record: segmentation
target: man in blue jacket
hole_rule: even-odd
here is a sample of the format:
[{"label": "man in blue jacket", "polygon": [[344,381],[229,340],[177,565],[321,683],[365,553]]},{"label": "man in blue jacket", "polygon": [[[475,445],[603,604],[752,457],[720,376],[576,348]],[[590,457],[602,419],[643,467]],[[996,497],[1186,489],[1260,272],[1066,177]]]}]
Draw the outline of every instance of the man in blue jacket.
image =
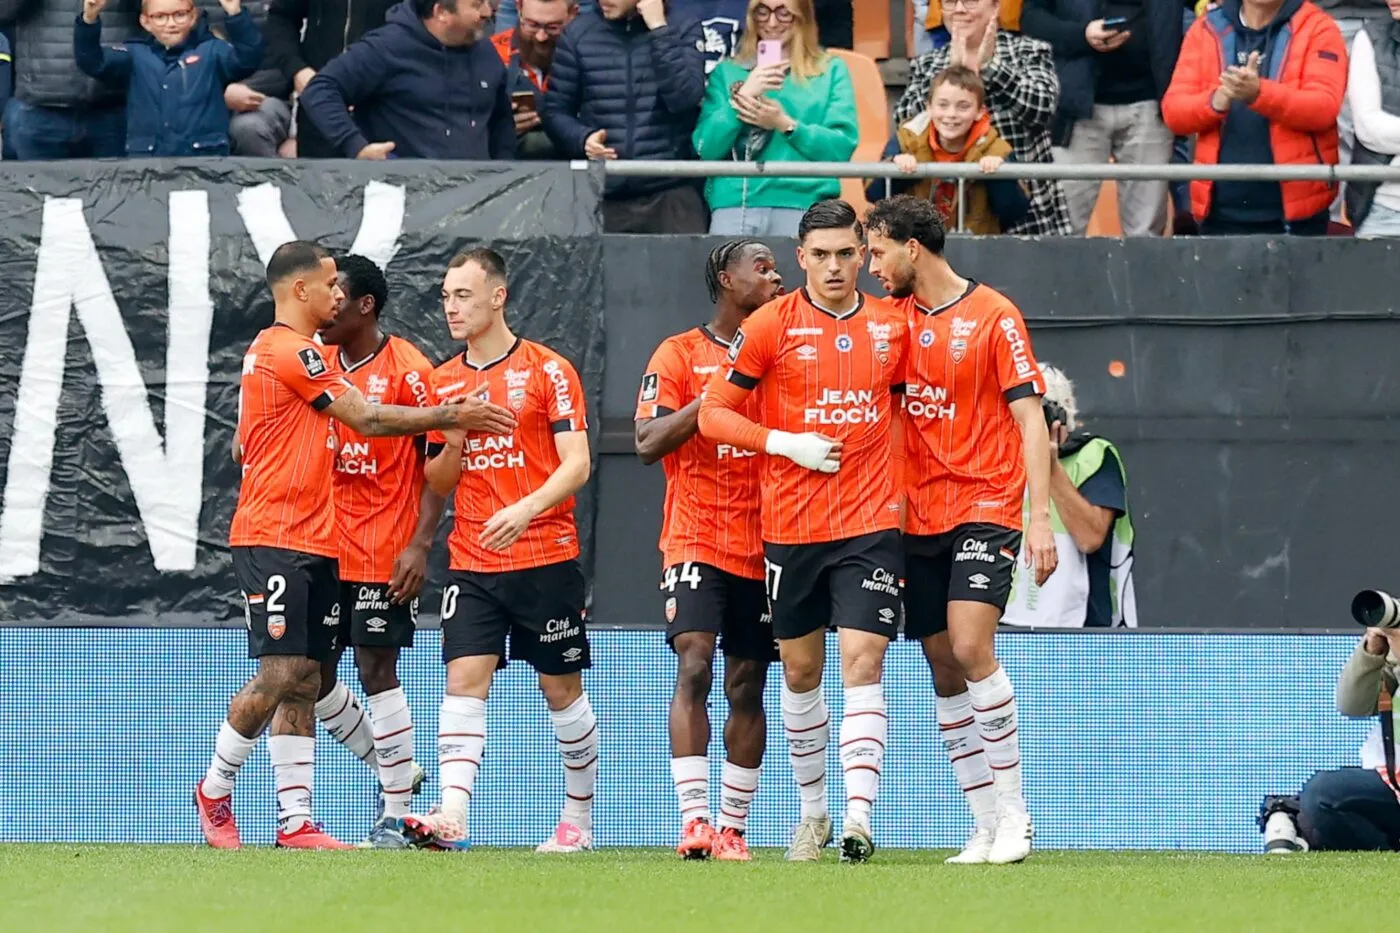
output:
[{"label": "man in blue jacket", "polygon": [[220,0],[226,19],[227,43],[214,36],[191,0],[144,0],[139,22],[149,35],[112,46],[102,47],[100,15],[109,0],[84,0],[83,10],[75,21],[73,43],[76,64],[83,73],[105,84],[127,85],[126,153],[133,158],[229,155],[229,113],[223,98],[226,86],[251,75],[260,63],[264,49],[261,33],[237,0]]},{"label": "man in blue jacket", "polygon": [[517,148],[506,69],[489,40],[482,41],[492,12],[487,0],[404,0],[387,11],[385,25],[370,32],[317,73],[300,98],[311,120],[343,157],[363,159],[410,158],[477,160],[514,159]]},{"label": "man in blue jacket", "polygon": [[[703,29],[697,19],[669,18],[663,0],[599,0],[599,12],[584,12],[567,27],[557,44],[549,88],[544,101],[543,126],[562,156],[570,158],[672,160],[694,158],[690,143],[706,81]],[[603,207],[604,229],[611,233],[707,233],[709,215],[695,181],[686,178],[611,178],[606,183]]]}]

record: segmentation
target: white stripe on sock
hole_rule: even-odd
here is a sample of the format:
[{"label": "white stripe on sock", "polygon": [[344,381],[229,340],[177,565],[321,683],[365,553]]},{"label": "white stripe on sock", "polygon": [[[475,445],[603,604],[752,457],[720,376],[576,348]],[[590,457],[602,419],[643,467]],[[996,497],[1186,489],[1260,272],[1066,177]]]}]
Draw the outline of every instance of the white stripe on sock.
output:
[{"label": "white stripe on sock", "polygon": [[882,685],[876,684],[846,688],[843,719],[840,731],[840,750],[847,794],[847,816],[869,829],[874,802],[878,796],[888,725]]},{"label": "white stripe on sock", "polygon": [[383,788],[384,816],[396,818],[406,816],[410,811],[414,765],[414,730],[411,712],[402,687],[367,697],[374,729],[374,744],[380,782]]},{"label": "white stripe on sock", "polygon": [[991,770],[974,714],[970,694],[965,691],[953,697],[936,696],[936,713],[941,738],[957,779],[972,812],[977,826],[993,827],[996,820],[997,795]]},{"label": "white stripe on sock", "polygon": [[726,760],[722,769],[722,785],[718,825],[720,829],[732,828],[741,833],[745,832],[749,811],[759,783],[761,772],[760,768],[744,768]]},{"label": "white stripe on sock", "polygon": [[560,820],[571,823],[588,832],[592,831],[592,812],[598,763],[599,734],[596,720],[587,695],[583,693],[574,703],[562,710],[551,710],[550,714],[565,769],[566,797]]},{"label": "white stripe on sock", "polygon": [[677,758],[673,757],[670,761],[673,783],[677,797],[682,827],[695,818],[713,822],[709,801],[709,765],[707,756],[687,756]]},{"label": "white stripe on sock", "polygon": [[485,701],[479,698],[449,695],[444,697],[440,710],[438,748],[443,812],[461,821],[464,827],[468,826],[469,806],[483,754],[486,734]]},{"label": "white stripe on sock", "polygon": [[310,737],[281,735],[268,737],[268,749],[274,773],[278,807],[277,817],[280,831],[295,832],[303,824],[311,821],[314,778],[315,740]]},{"label": "white stripe on sock", "polygon": [[376,768],[373,729],[359,701],[343,681],[338,681],[327,696],[316,703],[315,714],[331,736],[372,768]]},{"label": "white stripe on sock", "polygon": [[795,693],[785,683],[782,688],[781,701],[783,718],[795,780],[798,784],[801,801],[801,815],[803,819],[828,816],[826,793],[826,752],[829,740],[829,717],[821,686],[804,693]]}]

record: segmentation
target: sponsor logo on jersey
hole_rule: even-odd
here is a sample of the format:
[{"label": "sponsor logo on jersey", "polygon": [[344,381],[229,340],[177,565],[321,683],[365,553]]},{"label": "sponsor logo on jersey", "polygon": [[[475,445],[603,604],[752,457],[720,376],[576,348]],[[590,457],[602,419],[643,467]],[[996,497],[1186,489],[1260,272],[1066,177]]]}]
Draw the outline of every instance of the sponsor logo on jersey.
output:
[{"label": "sponsor logo on jersey", "polygon": [[895,625],[895,612],[892,608],[886,607],[882,607],[877,614],[881,622],[886,625]]},{"label": "sponsor logo on jersey", "polygon": [[322,624],[327,627],[338,627],[341,613],[341,608],[338,602],[332,606],[329,614],[323,617]]},{"label": "sponsor logo on jersey", "polygon": [[905,394],[905,410],[908,415],[915,418],[939,419],[954,420],[957,406],[949,400],[947,388],[915,383],[907,383]]},{"label": "sponsor logo on jersey", "polygon": [[893,331],[893,325],[871,321],[867,323],[867,329],[871,339],[888,341],[892,335]]},{"label": "sponsor logo on jersey", "polygon": [[789,328],[786,332],[787,336],[821,336],[824,332],[822,328],[818,327],[799,327],[795,328]]},{"label": "sponsor logo on jersey", "polygon": [[527,386],[531,373],[529,369],[521,370],[514,370],[508,368],[505,372],[505,380],[507,388],[512,389],[523,388]]},{"label": "sponsor logo on jersey", "polygon": [[582,656],[582,649],[575,647],[570,647],[563,652],[562,656],[565,661],[570,663],[575,662]]},{"label": "sponsor logo on jersey", "polygon": [[816,348],[810,345],[805,344],[798,347],[795,353],[799,359],[810,362],[816,359],[818,352]]},{"label": "sponsor logo on jersey", "polygon": [[356,612],[381,612],[390,610],[391,605],[382,587],[374,586],[360,586],[357,590],[354,607]]},{"label": "sponsor logo on jersey", "polygon": [[951,336],[957,338],[966,338],[971,336],[977,325],[977,321],[955,317],[951,323]]},{"label": "sponsor logo on jersey", "polygon": [[659,397],[659,374],[654,372],[644,374],[641,384],[640,396],[639,397],[641,402],[653,402]]},{"label": "sponsor logo on jersey", "polygon": [[708,376],[716,372],[721,368],[717,365],[707,365],[703,366],[692,366],[692,372],[697,375]]},{"label": "sponsor logo on jersey", "polygon": [[836,337],[835,344],[838,351],[845,352],[849,352],[853,346],[853,341],[849,334],[841,334]]},{"label": "sponsor logo on jersey", "polygon": [[987,542],[973,539],[968,539],[963,542],[961,550],[954,555],[954,562],[974,561],[991,563],[995,563],[995,557],[989,550]]},{"label": "sponsor logo on jersey", "polygon": [[315,349],[310,347],[306,347],[297,351],[297,355],[308,375],[313,378],[322,375],[326,370],[325,361]]},{"label": "sponsor logo on jersey", "polygon": [[251,375],[255,373],[256,367],[257,353],[247,353],[243,359],[242,372],[243,375]]},{"label": "sponsor logo on jersey", "polygon": [[965,358],[967,349],[967,340],[960,338],[955,338],[950,343],[950,354],[955,364],[960,362]]},{"label": "sponsor logo on jersey", "polygon": [[665,602],[664,607],[664,613],[668,624],[674,622],[677,614],[677,601],[675,597],[668,597]]},{"label": "sponsor logo on jersey", "polygon": [[[875,568],[868,577],[861,582],[861,588],[868,591],[877,592],[896,597],[900,595],[898,577],[893,573],[883,568]],[[892,610],[882,610],[882,620],[888,623],[893,619],[883,619],[883,612],[888,611],[893,615]]]},{"label": "sponsor logo on jersey", "polygon": [[989,588],[990,578],[983,574],[977,573],[968,578],[969,588],[980,590],[986,590]]},{"label": "sponsor logo on jersey", "polygon": [[372,402],[378,404],[387,392],[389,387],[389,380],[384,377],[376,375],[370,375],[367,380],[367,387],[366,391],[368,399]]},{"label": "sponsor logo on jersey", "polygon": [[334,468],[338,472],[353,475],[375,476],[378,472],[377,459],[371,457],[371,443],[367,441],[346,441],[337,451]]},{"label": "sponsor logo on jersey", "polygon": [[522,468],[526,465],[524,452],[515,450],[515,436],[484,435],[486,436],[468,436],[464,442],[462,459],[464,470],[475,471]]},{"label": "sponsor logo on jersey", "polygon": [[571,619],[551,619],[546,624],[546,632],[537,638],[540,643],[551,643],[570,639],[579,635],[582,631],[579,623]]},{"label": "sponsor logo on jersey", "polygon": [[383,634],[387,629],[388,621],[381,617],[376,616],[365,620],[366,631],[375,634]]},{"label": "sponsor logo on jersey", "polygon": [[1013,363],[1017,376],[1021,378],[1034,378],[1036,374],[1029,360],[1029,349],[1015,322],[1009,318],[1003,318],[1000,323],[1001,328],[1011,348]]},{"label": "sponsor logo on jersey", "polygon": [[921,347],[927,348],[933,344],[935,338],[934,331],[925,328],[920,334],[918,339]]},{"label": "sponsor logo on jersey", "polygon": [[543,369],[553,386],[554,390],[558,417],[568,417],[574,413],[574,405],[567,376],[560,365],[555,361],[551,360],[544,365]]},{"label": "sponsor logo on jersey", "polygon": [[868,389],[854,390],[828,389],[819,390],[815,406],[804,409],[804,423],[826,425],[872,423],[879,420],[879,408],[875,403],[873,391]]}]

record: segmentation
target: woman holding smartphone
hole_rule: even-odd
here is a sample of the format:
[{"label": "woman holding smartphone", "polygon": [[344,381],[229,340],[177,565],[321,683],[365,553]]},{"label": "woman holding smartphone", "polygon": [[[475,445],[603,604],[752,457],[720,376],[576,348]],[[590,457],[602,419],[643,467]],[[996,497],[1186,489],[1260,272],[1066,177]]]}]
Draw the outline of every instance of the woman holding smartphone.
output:
[{"label": "woman holding smartphone", "polygon": [[[847,161],[859,142],[854,90],[846,65],[819,46],[812,0],[751,0],[737,55],[720,62],[711,73],[693,140],[696,153],[705,160],[772,161]],[[840,196],[839,179],[757,177],[709,179],[705,194],[712,212],[711,234],[755,236],[774,235],[794,236],[804,210],[819,200]]]}]

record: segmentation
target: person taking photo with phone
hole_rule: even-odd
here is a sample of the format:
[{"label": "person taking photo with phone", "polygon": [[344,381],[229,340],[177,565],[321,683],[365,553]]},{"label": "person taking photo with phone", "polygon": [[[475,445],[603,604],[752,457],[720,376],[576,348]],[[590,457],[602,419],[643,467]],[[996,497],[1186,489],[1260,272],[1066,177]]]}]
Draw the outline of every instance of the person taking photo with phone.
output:
[{"label": "person taking photo with phone", "polygon": [[565,27],[579,12],[577,0],[518,0],[519,19],[512,27],[496,33],[491,40],[507,70],[507,80],[517,140],[517,157],[521,159],[553,160],[561,158],[543,128],[541,115],[543,95],[547,89],[556,44]]},{"label": "person taking photo with phone", "polygon": [[[701,111],[692,139],[697,155],[704,160],[765,161],[847,161],[855,151],[859,137],[853,85],[845,62],[820,47],[812,0],[751,0],[737,55],[720,62],[710,74]],[[711,212],[710,233],[731,236],[795,236],[801,216],[813,203],[840,195],[839,179],[765,178],[712,178],[704,189]]]}]

